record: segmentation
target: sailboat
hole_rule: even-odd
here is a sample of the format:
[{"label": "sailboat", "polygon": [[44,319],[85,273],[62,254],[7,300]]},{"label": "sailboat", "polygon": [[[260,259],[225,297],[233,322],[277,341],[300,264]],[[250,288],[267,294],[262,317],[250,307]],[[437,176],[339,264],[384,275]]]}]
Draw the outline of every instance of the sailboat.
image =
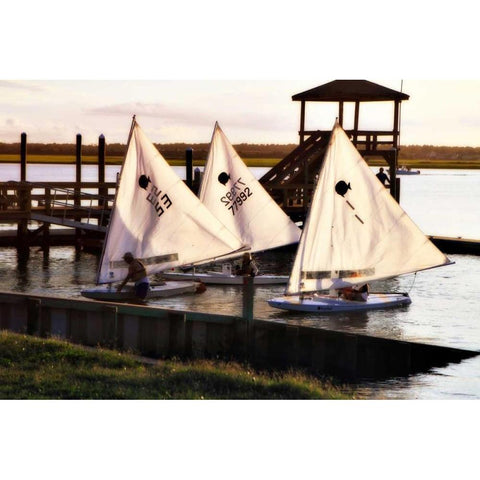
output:
[{"label": "sailboat", "polygon": [[[170,269],[177,266],[211,262],[218,258],[244,249],[241,240],[226,228],[191,191],[169,165],[148,138],[133,117],[126,154],[120,174],[118,187],[106,236],[96,281],[97,285],[107,285],[81,291],[84,297],[106,300],[127,300],[133,298],[133,289],[118,292],[111,285],[126,278],[128,267],[122,256],[129,251],[145,265],[148,275]],[[146,299],[196,291],[199,282],[168,282],[150,289]]]},{"label": "sailboat", "polygon": [[[201,202],[232,232],[248,247],[251,254],[299,242],[301,231],[282,210],[254,176],[235,150],[216,121],[211,142],[199,195]],[[231,264],[223,263],[221,271],[208,271],[204,273],[166,273],[166,278],[195,278],[205,283],[237,285],[243,284],[243,277],[233,273]],[[288,276],[269,275],[261,274],[255,276],[253,281],[255,285],[276,284],[287,284]]]},{"label": "sailboat", "polygon": [[407,293],[370,293],[366,301],[345,299],[341,293],[342,288],[362,286],[371,282],[441,266],[452,263],[419,229],[379,181],[351,142],[337,121],[334,126],[318,177],[315,190],[284,296],[268,300],[270,306],[287,310],[320,313],[363,310],[408,305],[412,301]]}]

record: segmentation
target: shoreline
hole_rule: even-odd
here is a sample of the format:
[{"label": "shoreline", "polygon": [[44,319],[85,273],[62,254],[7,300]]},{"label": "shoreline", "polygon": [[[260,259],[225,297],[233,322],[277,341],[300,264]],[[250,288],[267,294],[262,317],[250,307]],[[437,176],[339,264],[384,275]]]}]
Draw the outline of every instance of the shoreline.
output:
[{"label": "shoreline", "polygon": [[[409,160],[399,159],[398,165],[413,169],[449,169],[480,170],[480,161],[474,160],[438,160],[434,161],[430,160]],[[62,165],[76,165],[75,157],[68,157],[60,156],[60,159],[53,156],[33,155],[28,156],[27,164]],[[279,158],[242,158],[248,167],[259,167],[263,168],[274,167],[283,159]],[[0,164],[16,164],[20,165],[20,159],[11,157],[17,157],[12,155],[0,155]],[[124,158],[116,157],[108,157],[104,160],[106,165],[114,165],[121,166]],[[82,157],[82,165],[98,165],[98,160],[96,156]],[[376,159],[367,160],[368,166],[375,167],[385,166],[385,163],[380,159],[375,158]],[[172,166],[185,166],[185,159],[165,159]],[[203,167],[205,164],[205,160],[193,160],[193,167]]]}]

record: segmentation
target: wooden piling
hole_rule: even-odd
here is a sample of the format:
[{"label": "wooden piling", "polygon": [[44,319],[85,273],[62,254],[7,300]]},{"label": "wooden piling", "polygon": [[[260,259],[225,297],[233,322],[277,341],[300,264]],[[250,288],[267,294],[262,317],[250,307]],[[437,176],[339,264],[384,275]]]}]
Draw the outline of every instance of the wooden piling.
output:
[{"label": "wooden piling", "polygon": [[[48,258],[49,254],[50,244],[50,223],[44,221],[43,226],[43,238],[42,247],[44,259]],[[45,188],[45,215],[50,217],[51,213],[51,192],[50,188]]]},{"label": "wooden piling", "polygon": [[27,261],[29,258],[28,225],[28,219],[31,209],[31,190],[24,185],[18,189],[19,206],[22,211],[26,212],[26,216],[18,220],[17,227],[17,255],[19,260],[23,261]]},{"label": "wooden piling", "polygon": [[105,138],[103,134],[102,133],[99,137],[98,146],[98,182],[100,183],[104,183],[105,181],[105,149],[106,151],[105,144]]},{"label": "wooden piling", "polygon": [[[98,152],[98,179],[99,183],[104,184],[105,182],[105,165],[106,149],[105,138],[103,134],[99,135]],[[109,191],[101,186],[98,191],[99,196],[102,198],[98,200],[100,206],[102,205],[105,210],[106,206],[106,198]],[[100,224],[104,226],[107,224],[107,220],[104,216],[100,220]]]},{"label": "wooden piling", "polygon": [[82,170],[82,138],[81,134],[77,134],[76,137],[76,182],[79,183],[82,181],[81,168]]},{"label": "wooden piling", "polygon": [[[77,134],[76,139],[76,183],[80,184],[82,180],[82,138],[81,134]],[[81,229],[76,228],[75,231],[75,250],[77,254],[81,249]],[[81,204],[81,192],[80,188],[75,188],[75,198],[74,202],[77,209]],[[76,218],[76,220],[80,221],[80,218]]]},{"label": "wooden piling", "polygon": [[187,148],[186,151],[186,184],[192,191],[193,183],[193,177],[192,179],[193,171],[193,149],[191,148]]},{"label": "wooden piling", "polygon": [[254,315],[253,311],[254,305],[254,278],[250,276],[244,276],[243,279],[242,312],[242,316],[246,323],[246,330],[247,336],[246,340],[247,354],[249,358],[254,349],[254,340],[255,336],[254,327]]},{"label": "wooden piling", "polygon": [[26,132],[21,134],[20,156],[20,181],[24,182],[25,180],[26,182],[26,176],[27,154],[27,136]]},{"label": "wooden piling", "polygon": [[[17,226],[17,255],[20,260],[27,261],[29,258],[28,229],[28,220],[25,218],[19,220]],[[27,135],[24,131],[21,135],[20,150],[20,182],[26,182],[27,151]],[[19,190],[19,205],[22,210],[26,211],[30,211],[31,204],[30,197],[30,190],[23,188]]]}]

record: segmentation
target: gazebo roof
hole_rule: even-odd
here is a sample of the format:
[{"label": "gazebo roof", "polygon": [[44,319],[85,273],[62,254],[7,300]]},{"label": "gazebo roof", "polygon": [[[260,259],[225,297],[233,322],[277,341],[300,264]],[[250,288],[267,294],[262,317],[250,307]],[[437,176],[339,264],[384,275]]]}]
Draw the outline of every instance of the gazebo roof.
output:
[{"label": "gazebo roof", "polygon": [[392,101],[396,100],[400,101],[409,99],[409,95],[390,89],[366,80],[336,80],[292,96],[293,101],[335,102],[342,101],[351,102],[380,101]]}]

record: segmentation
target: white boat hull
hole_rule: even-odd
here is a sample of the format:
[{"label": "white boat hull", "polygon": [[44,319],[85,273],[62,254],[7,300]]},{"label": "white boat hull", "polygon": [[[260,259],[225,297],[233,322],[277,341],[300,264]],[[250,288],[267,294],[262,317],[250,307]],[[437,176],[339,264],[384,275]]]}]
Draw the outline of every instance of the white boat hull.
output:
[{"label": "white boat hull", "polygon": [[[241,275],[235,275],[211,271],[204,273],[197,273],[165,272],[162,274],[164,278],[171,280],[183,280],[198,281],[207,284],[230,285],[243,285],[244,281],[244,277]],[[287,284],[289,276],[262,275],[258,275],[252,278],[254,285],[264,285]]]},{"label": "white boat hull", "polygon": [[276,308],[292,311],[305,312],[330,313],[356,311],[361,311],[375,309],[381,309],[409,305],[411,301],[410,297],[406,294],[385,293],[385,294],[380,293],[378,294],[370,294],[366,302],[350,300],[318,294],[310,295],[305,295],[301,299],[299,295],[278,297],[268,301],[269,305]]},{"label": "white boat hull", "polygon": [[[138,300],[135,294],[133,286],[126,286],[119,292],[117,292],[115,287],[104,286],[100,286],[95,288],[87,289],[81,291],[81,295],[87,298],[96,300],[113,301],[123,301]],[[169,281],[164,284],[150,287],[145,300],[167,297],[188,293],[196,293],[199,284],[193,281],[189,282],[181,281]]]}]

